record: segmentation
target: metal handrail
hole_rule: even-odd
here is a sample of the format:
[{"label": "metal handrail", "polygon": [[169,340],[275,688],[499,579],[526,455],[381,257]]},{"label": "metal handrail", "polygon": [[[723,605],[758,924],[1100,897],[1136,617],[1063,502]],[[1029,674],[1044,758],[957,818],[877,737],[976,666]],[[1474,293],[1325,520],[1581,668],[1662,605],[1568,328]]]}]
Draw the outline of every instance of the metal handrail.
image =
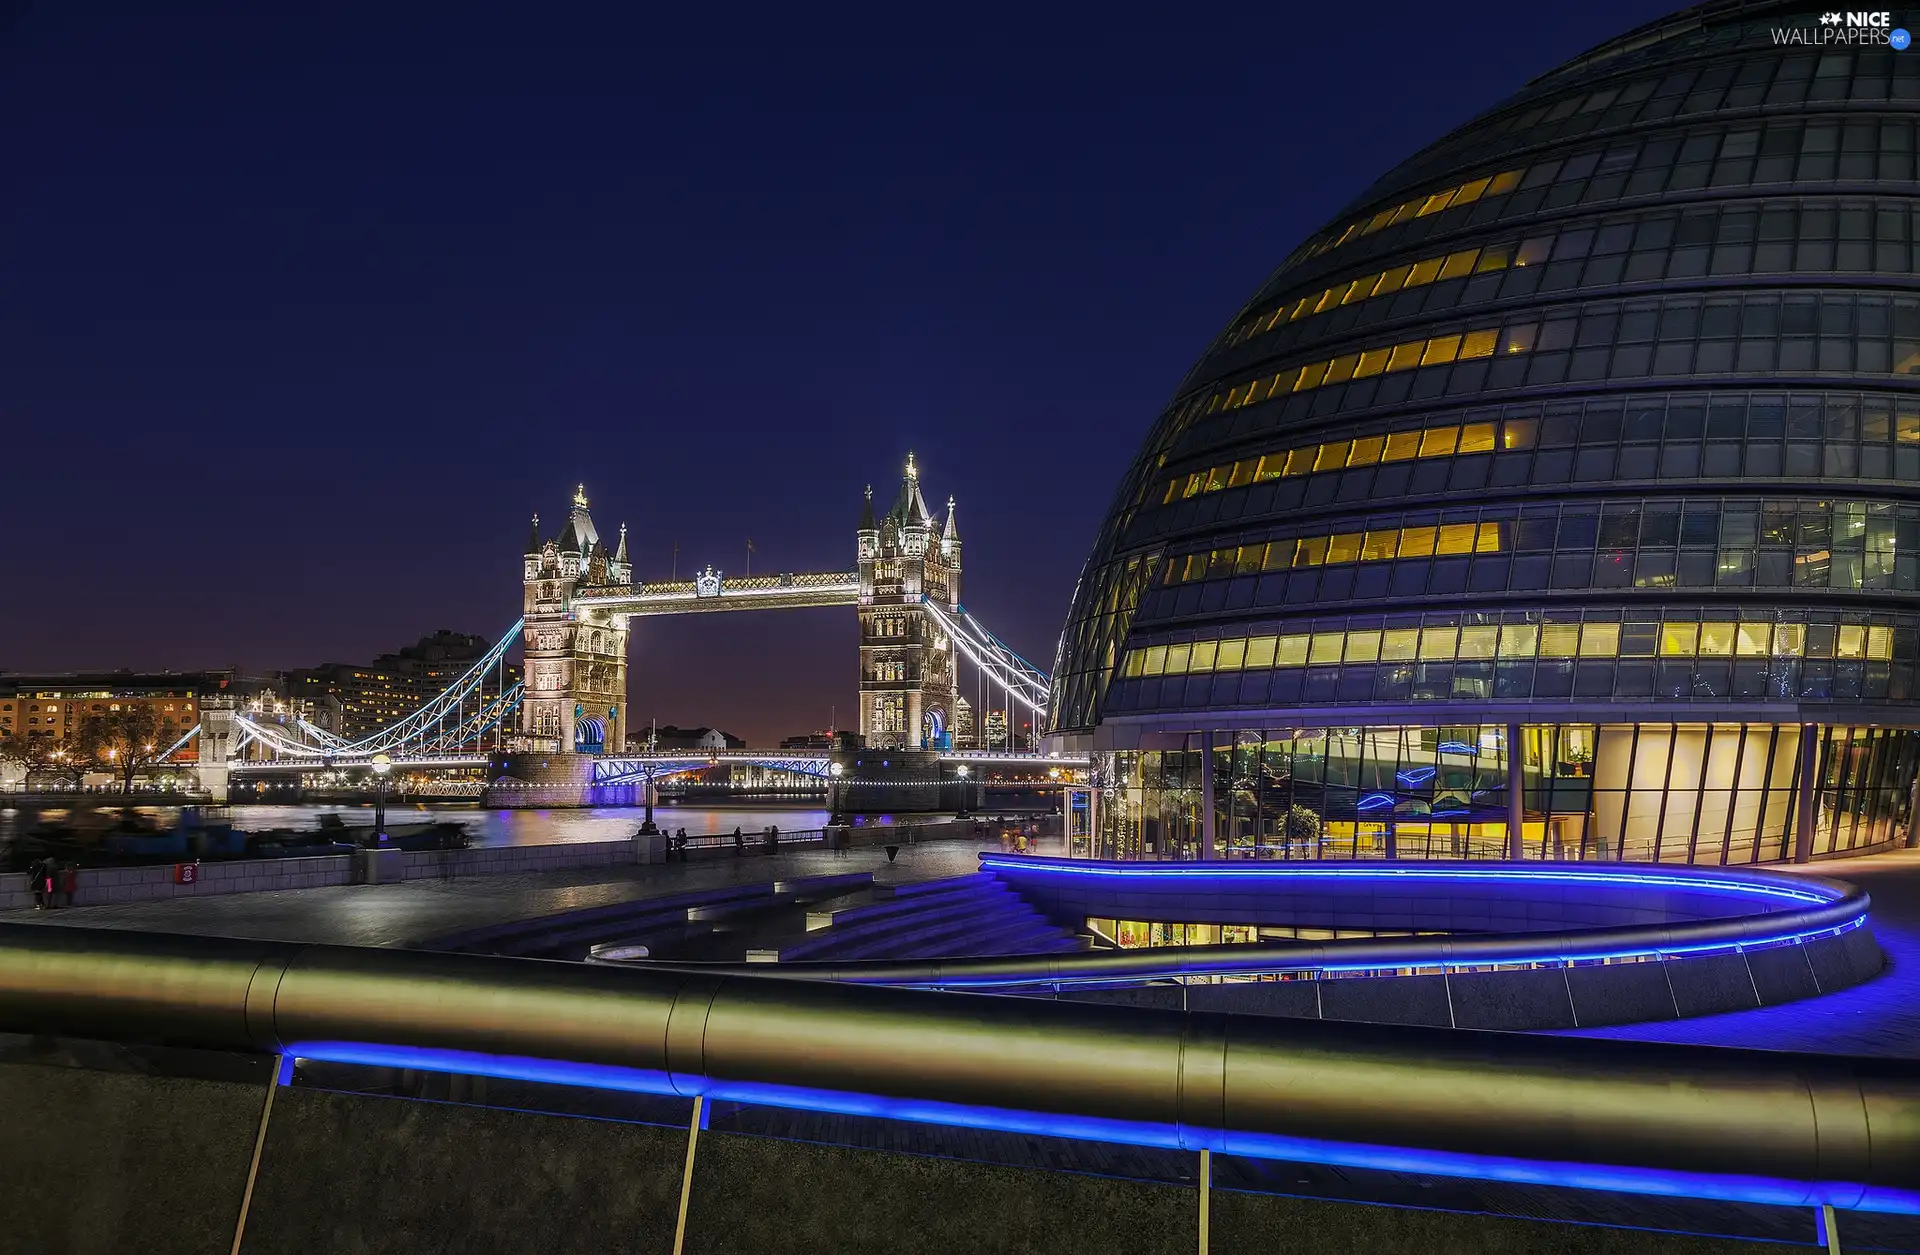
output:
[{"label": "metal handrail", "polygon": [[560,1061],[597,1085],[616,1072],[673,1092],[807,1106],[806,1095],[871,1096],[841,1111],[903,1105],[923,1121],[1028,1128],[1273,1157],[1396,1164],[1407,1170],[1875,1210],[1920,1212],[1920,1080],[1910,1063],[1497,1033],[1215,1015],[744,977],[719,977],[475,955],[319,946],[28,925],[0,925],[0,1029],[325,1057],[355,1057],[341,1043],[460,1054],[468,1070],[502,1069],[511,1061]]}]

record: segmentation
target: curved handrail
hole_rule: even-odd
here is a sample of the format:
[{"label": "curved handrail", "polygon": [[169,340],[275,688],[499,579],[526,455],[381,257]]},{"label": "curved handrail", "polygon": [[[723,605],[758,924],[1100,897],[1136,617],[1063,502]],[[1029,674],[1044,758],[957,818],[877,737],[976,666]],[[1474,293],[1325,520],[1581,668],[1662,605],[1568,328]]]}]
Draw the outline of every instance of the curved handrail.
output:
[{"label": "curved handrail", "polygon": [[1171,878],[1242,876],[1298,881],[1348,875],[1367,878],[1609,884],[1715,893],[1766,904],[1770,908],[1737,915],[1652,924],[1476,935],[1441,935],[1206,946],[928,960],[694,964],[630,958],[597,948],[588,961],[732,975],[943,989],[1032,986],[1073,987],[1198,977],[1275,975],[1560,964],[1631,958],[1664,958],[1790,944],[1850,931],[1867,923],[1872,900],[1864,890],[1844,882],[1769,872],[1612,864],[1603,869],[1439,862],[1390,866],[1374,863],[1256,864],[1090,864],[1084,861],[982,855],[981,866],[989,871],[1107,871],[1134,877],[1136,867]]},{"label": "curved handrail", "polygon": [[1455,1175],[1920,1213],[1920,1081],[1907,1063],[1601,1040],[1215,1015],[777,980],[681,974],[476,955],[320,946],[25,925],[0,925],[0,1029],[224,1048],[517,1076],[988,1127]]}]

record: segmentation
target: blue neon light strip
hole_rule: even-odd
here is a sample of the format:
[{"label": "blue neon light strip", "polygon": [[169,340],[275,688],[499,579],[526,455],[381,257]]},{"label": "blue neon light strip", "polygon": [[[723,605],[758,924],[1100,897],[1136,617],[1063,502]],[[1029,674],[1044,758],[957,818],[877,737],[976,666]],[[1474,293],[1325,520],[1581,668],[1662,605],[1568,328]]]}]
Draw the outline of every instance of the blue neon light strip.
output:
[{"label": "blue neon light strip", "polygon": [[1526,967],[1631,958],[1658,958],[1760,950],[1841,935],[1868,923],[1865,913],[1835,926],[1736,942],[1720,941],[1690,945],[1668,945],[1629,949],[1570,949],[1537,955],[1479,959],[1472,956],[1409,956],[1405,962],[1375,960],[1349,963],[1310,962],[1288,963],[1279,961],[1254,967],[1235,967],[1228,957],[1216,965],[1203,962],[1170,965],[1159,969],[1132,969],[1101,976],[1096,969],[1083,969],[1080,974],[1061,967],[1046,975],[990,976],[945,978],[935,981],[873,981],[902,987],[942,989],[1069,985],[1130,984],[1179,976],[1245,976],[1283,973],[1395,971],[1404,968],[1425,969]]},{"label": "blue neon light strip", "polygon": [[1325,867],[1302,863],[1253,863],[1241,866],[1207,863],[1146,864],[1081,863],[1059,860],[981,855],[982,870],[1030,875],[1048,874],[1139,879],[1286,879],[1511,881],[1524,883],[1611,884],[1780,899],[1819,905],[1837,900],[1839,895],[1819,886],[1799,886],[1759,880],[1739,880],[1648,871],[1590,871],[1571,868],[1542,870],[1510,865],[1483,868],[1349,865]]},{"label": "blue neon light strip", "polygon": [[1636,1167],[1585,1164],[1380,1146],[978,1106],[673,1074],[659,1071],[452,1050],[347,1042],[310,1042],[287,1046],[287,1057],[341,1063],[413,1069],[692,1098],[695,1094],[748,1104],[966,1128],[1195,1151],[1204,1147],[1220,1153],[1377,1170],[1641,1194],[1805,1207],[1824,1204],[1848,1210],[1920,1215],[1920,1193],[1848,1182],[1808,1182],[1741,1174],[1698,1173]]}]

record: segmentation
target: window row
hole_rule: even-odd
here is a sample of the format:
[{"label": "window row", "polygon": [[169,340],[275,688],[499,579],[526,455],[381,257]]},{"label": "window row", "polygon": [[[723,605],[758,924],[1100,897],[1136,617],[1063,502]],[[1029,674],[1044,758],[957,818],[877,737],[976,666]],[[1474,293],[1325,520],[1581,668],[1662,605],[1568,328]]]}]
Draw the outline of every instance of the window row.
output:
[{"label": "window row", "polygon": [[1884,49],[1864,53],[1841,49],[1817,53],[1802,52],[1784,56],[1755,56],[1750,51],[1700,66],[1681,67],[1625,85],[1616,84],[1531,106],[1512,109],[1461,129],[1409,166],[1409,172],[1490,159],[1514,150],[1600,132],[1657,125],[1672,119],[1696,118],[1724,111],[1806,103],[1920,99],[1920,65],[1907,58],[1889,56]]},{"label": "window row", "polygon": [[[1372,323],[1549,292],[1708,276],[1808,273],[1920,273],[1920,210],[1902,202],[1788,202],[1702,209],[1599,222],[1588,221],[1373,272],[1258,311],[1237,322],[1226,337],[1228,348],[1285,327],[1292,330],[1274,340],[1271,351],[1282,352],[1299,339],[1338,334]],[[1309,316],[1337,310],[1342,314],[1311,330],[1298,325]],[[1397,298],[1362,310],[1358,304],[1398,293]]]},{"label": "window row", "polygon": [[1898,117],[1859,117],[1847,119],[1786,119],[1626,137],[1567,157],[1554,156],[1531,164],[1505,195],[1484,194],[1463,208],[1458,202],[1424,215],[1402,215],[1368,233],[1347,227],[1302,250],[1275,276],[1275,285],[1297,285],[1294,269],[1340,245],[1366,241],[1347,262],[1411,246],[1436,234],[1585,205],[1677,192],[1839,181],[1909,183],[1916,177],[1914,121]]},{"label": "window row", "polygon": [[1528,420],[1517,420],[1505,428],[1494,422],[1448,425],[1340,440],[1282,450],[1174,476],[1163,491],[1162,504],[1232,487],[1330,470],[1524,447],[1532,432]]},{"label": "window row", "polygon": [[1532,598],[1592,591],[1719,589],[1821,590],[1879,596],[1920,592],[1920,553],[1883,551],[1669,549],[1528,555],[1485,554],[1472,558],[1403,558],[1390,562],[1271,572],[1169,586],[1148,592],[1139,610],[1137,625],[1182,621],[1197,616],[1261,609],[1274,612],[1303,606],[1430,600],[1467,595],[1510,595]]},{"label": "window row", "polygon": [[[1409,661],[1442,662],[1495,659],[1804,657],[1883,661],[1894,659],[1894,629],[1886,626],[1822,625],[1727,619],[1696,623],[1654,621],[1547,623],[1346,630],[1325,632],[1271,634],[1131,647],[1120,670],[1123,677],[1199,674],[1340,663]],[[1912,633],[1902,633],[1911,648]]]},{"label": "window row", "polygon": [[[1237,409],[1279,396],[1390,373],[1486,358],[1557,354],[1558,370],[1544,371],[1537,364],[1519,369],[1517,383],[1548,382],[1626,374],[1767,370],[1823,370],[1920,376],[1920,302],[1834,293],[1795,295],[1757,293],[1712,298],[1682,297],[1518,312],[1495,322],[1351,352],[1216,389],[1193,402],[1195,416]],[[1573,370],[1568,371],[1568,355],[1578,357]],[[1613,361],[1620,369],[1608,371],[1610,349]]]},{"label": "window row", "polygon": [[1499,524],[1458,523],[1369,530],[1237,546],[1168,558],[1160,583],[1173,584],[1267,571],[1428,556],[1499,552],[1500,548]]},{"label": "window row", "polygon": [[1525,701],[1913,701],[1917,663],[1787,658],[1551,660],[1361,663],[1167,677],[1120,677],[1108,690],[1105,713],[1164,710],[1280,708],[1294,706],[1359,706],[1370,703]]}]

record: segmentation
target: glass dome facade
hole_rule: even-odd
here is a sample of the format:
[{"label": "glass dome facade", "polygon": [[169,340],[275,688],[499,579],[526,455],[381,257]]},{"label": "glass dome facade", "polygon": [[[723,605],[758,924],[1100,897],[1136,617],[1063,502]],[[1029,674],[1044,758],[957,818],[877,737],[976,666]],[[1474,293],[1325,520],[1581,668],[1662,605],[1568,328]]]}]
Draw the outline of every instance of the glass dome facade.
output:
[{"label": "glass dome facade", "polygon": [[1056,659],[1051,729],[1065,747],[1095,751],[1100,784],[1090,852],[1121,857],[1529,857],[1744,863],[1816,858],[1908,843],[1920,725],[1920,186],[1915,177],[1920,51],[1895,51],[1882,30],[1823,35],[1818,14],[1797,6],[1719,3],[1694,8],[1594,49],[1441,139],[1390,172],[1293,252],[1228,322],[1147,435],[1083,572]]}]

